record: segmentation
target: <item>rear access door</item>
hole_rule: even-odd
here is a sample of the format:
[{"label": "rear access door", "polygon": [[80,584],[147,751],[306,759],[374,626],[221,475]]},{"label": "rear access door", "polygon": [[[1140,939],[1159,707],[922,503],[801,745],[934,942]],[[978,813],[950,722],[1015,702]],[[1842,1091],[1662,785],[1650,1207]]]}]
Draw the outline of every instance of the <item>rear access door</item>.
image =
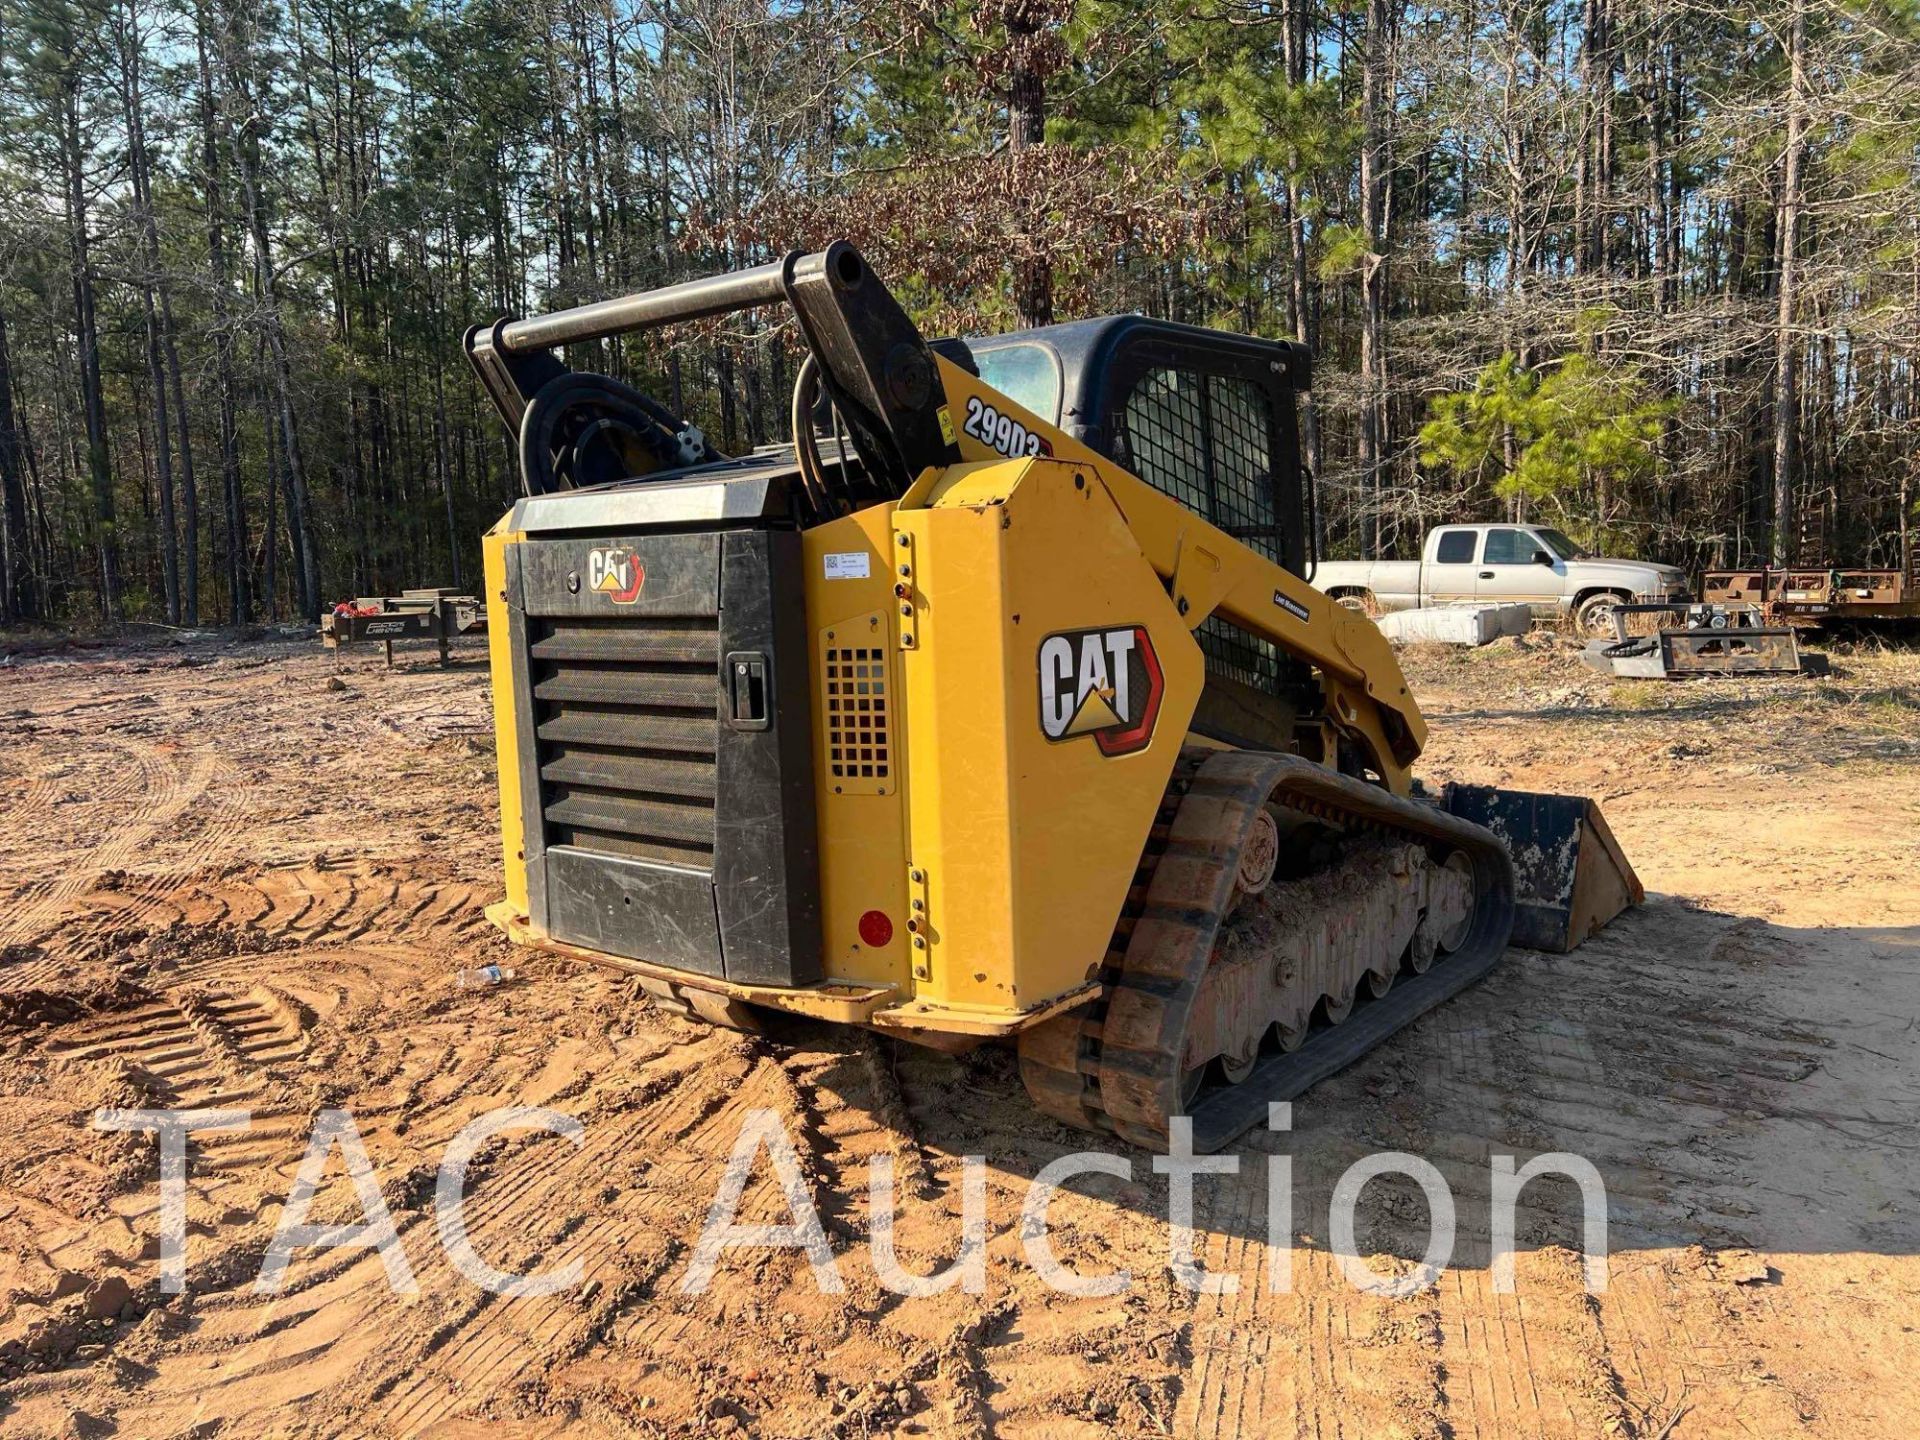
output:
[{"label": "rear access door", "polygon": [[[594,518],[615,521],[594,533],[528,539],[508,547],[508,597],[526,823],[529,918],[552,938],[611,954],[744,982],[798,985],[820,978],[818,883],[800,536],[784,527],[666,531],[645,526],[648,506],[595,495]],[[523,520],[585,518],[585,496],[523,501]]]}]

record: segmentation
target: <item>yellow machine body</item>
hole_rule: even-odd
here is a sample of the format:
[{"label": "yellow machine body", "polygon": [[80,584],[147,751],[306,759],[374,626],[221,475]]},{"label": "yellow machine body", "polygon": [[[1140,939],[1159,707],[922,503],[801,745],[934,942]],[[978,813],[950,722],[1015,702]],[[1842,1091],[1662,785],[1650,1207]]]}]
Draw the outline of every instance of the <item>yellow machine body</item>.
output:
[{"label": "yellow machine body", "polygon": [[[1325,701],[1305,749],[1343,737],[1387,790],[1404,795],[1426,730],[1391,651],[1372,624],[942,358],[949,419],[975,397],[992,403],[1050,452],[1010,459],[969,435],[958,436],[961,463],[925,471],[899,501],[873,505],[803,532],[824,979],[806,987],[744,983],[555,942],[528,922],[525,821],[511,667],[518,663],[506,611],[508,550],[525,539],[504,521],[485,539],[506,897],[491,913],[515,938],[625,969],[664,987],[934,1038],[1010,1035],[1088,999],[1111,938],[1206,681],[1195,629],[1213,613],[1315,666]],[[1110,707],[1122,658],[1158,689],[1143,733],[1122,734]],[[1072,697],[1082,702],[1062,733],[1049,736],[1039,671],[1052,660],[1056,731]],[[883,942],[861,920],[875,911],[889,921]]]},{"label": "yellow machine body", "polygon": [[[524,497],[484,542],[506,893],[489,913],[515,941],[630,973],[657,1003],[722,1024],[753,1027],[757,1010],[784,1010],[953,1049],[1013,1036],[1028,1097],[1059,1122],[1158,1147],[1183,1115],[1196,1151],[1213,1151],[1489,972],[1510,943],[1569,947],[1639,897],[1639,886],[1589,801],[1505,790],[1416,794],[1411,771],[1428,733],[1392,650],[1372,622],[1314,590],[1318,501],[1299,453],[1296,399],[1312,378],[1304,348],[1134,315],[1103,317],[966,342],[928,341],[854,248],[841,241],[747,270],[468,330],[466,354],[517,445]],[[566,347],[770,304],[790,309],[806,353],[793,379],[791,444],[736,457],[617,377],[571,371]]]}]

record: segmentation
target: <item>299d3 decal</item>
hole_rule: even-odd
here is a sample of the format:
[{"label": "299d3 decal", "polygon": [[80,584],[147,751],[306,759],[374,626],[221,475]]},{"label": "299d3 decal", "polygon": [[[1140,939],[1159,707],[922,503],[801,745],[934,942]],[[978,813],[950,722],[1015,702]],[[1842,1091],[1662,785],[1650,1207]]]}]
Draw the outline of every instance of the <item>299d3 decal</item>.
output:
[{"label": "299d3 decal", "polygon": [[964,432],[1001,454],[1016,458],[1051,455],[1051,447],[1044,437],[1030,430],[1023,424],[974,396],[967,399]]}]

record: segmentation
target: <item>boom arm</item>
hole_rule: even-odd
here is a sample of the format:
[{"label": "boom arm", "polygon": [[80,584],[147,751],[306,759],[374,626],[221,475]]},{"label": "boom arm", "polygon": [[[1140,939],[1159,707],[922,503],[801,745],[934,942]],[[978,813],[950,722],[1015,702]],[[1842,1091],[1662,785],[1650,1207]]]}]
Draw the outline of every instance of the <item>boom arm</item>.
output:
[{"label": "boom arm", "polygon": [[[1301,579],[1041,418],[1025,410],[943,356],[936,356],[949,410],[964,414],[970,399],[980,399],[1039,437],[1045,454],[1088,465],[1111,495],[1150,564],[1166,583],[1183,618],[1194,630],[1215,612],[1318,669],[1330,721],[1359,746],[1384,783],[1397,795],[1411,790],[1411,766],[1425,745],[1427,729],[1391,648],[1371,622],[1341,606]],[[1001,461],[1007,456],[963,430],[957,440],[964,460]],[[901,503],[914,504],[933,483],[927,476]]]}]

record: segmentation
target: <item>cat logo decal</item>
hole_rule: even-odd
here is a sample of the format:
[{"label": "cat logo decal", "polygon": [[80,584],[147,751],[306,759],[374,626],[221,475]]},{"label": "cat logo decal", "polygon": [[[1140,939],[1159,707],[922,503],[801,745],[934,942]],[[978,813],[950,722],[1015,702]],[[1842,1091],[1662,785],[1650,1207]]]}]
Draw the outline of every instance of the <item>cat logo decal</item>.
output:
[{"label": "cat logo decal", "polygon": [[1113,757],[1138,752],[1150,743],[1164,692],[1164,675],[1145,626],[1132,626],[1059,632],[1043,639],[1038,655],[1041,730],[1051,742],[1091,735],[1104,756]]}]

